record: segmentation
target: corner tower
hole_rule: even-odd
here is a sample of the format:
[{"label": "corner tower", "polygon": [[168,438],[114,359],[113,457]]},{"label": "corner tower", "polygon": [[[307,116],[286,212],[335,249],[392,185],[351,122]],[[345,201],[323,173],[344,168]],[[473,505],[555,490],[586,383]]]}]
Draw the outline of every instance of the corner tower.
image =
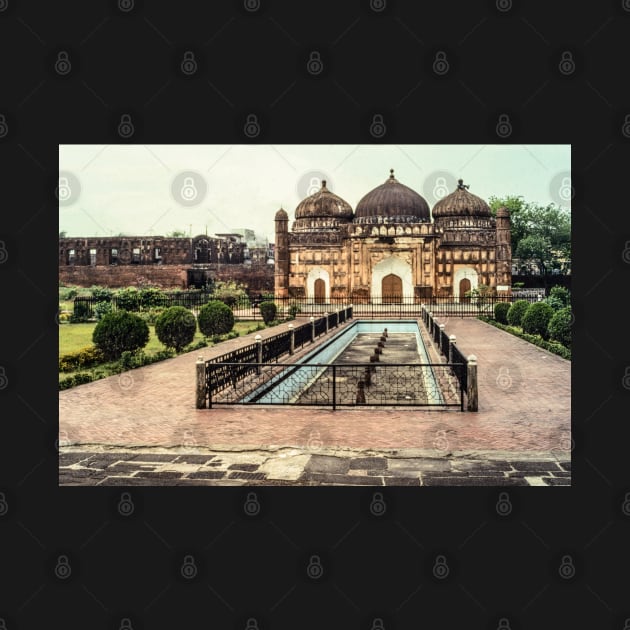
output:
[{"label": "corner tower", "polygon": [[274,293],[276,297],[284,298],[288,296],[289,270],[288,215],[285,210],[281,208],[277,212],[275,216],[275,263],[274,286]]}]

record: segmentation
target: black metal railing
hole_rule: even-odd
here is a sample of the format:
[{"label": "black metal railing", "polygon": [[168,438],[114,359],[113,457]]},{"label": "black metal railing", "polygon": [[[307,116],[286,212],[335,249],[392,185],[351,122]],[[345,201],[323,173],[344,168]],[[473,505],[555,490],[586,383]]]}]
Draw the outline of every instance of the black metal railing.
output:
[{"label": "black metal railing", "polygon": [[[304,344],[313,340],[312,331],[315,324],[315,338],[326,333],[326,317],[322,317],[296,327],[291,331],[285,331],[276,335],[205,361],[205,396],[206,400],[210,399],[219,392],[229,387],[237,388],[239,381],[259,371],[259,366],[272,363],[277,363],[279,358],[291,352],[291,335],[294,335],[294,348],[302,348]],[[347,308],[343,311],[346,321],[352,318],[352,308]]]},{"label": "black metal railing", "polygon": [[[422,313],[423,304],[436,315],[446,315],[458,317],[494,316],[494,305],[499,302],[511,302],[521,299],[531,302],[538,301],[539,295],[531,294],[522,296],[512,295],[507,296],[455,297],[438,296],[422,298],[391,296],[385,296],[366,298],[347,295],[342,297],[332,297],[324,301],[313,298],[294,298],[268,297],[266,300],[275,302],[277,309],[277,319],[283,319],[293,316],[323,316],[325,312],[334,317],[334,313],[353,305],[356,317],[369,318],[387,317],[392,318],[419,317]],[[209,293],[199,292],[165,293],[161,306],[184,306],[191,309],[198,309],[209,301],[218,298]],[[241,298],[226,301],[233,311],[236,320],[263,320],[259,308],[260,299]],[[74,301],[74,312],[76,316],[93,317],[97,299],[90,297],[76,297]],[[143,304],[140,300],[131,304],[134,310],[146,310],[157,303]],[[129,300],[121,302],[114,296],[109,300],[114,310],[129,304]]]},{"label": "black metal railing", "polygon": [[214,374],[225,368],[238,368],[237,364],[212,364],[208,366],[208,378],[210,385],[209,406],[243,404],[285,405],[337,407],[354,407],[359,406],[456,407],[464,411],[464,391],[461,386],[463,373],[467,367],[463,364],[386,364],[382,363],[326,365],[318,364],[257,364],[252,366],[255,375],[237,382],[230,388],[225,388],[220,393],[215,385],[218,381]]}]

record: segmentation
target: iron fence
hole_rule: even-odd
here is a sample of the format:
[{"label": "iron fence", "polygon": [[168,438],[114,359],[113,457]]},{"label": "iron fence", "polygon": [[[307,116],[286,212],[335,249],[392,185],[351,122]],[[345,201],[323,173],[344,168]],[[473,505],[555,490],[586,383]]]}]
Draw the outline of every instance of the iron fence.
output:
[{"label": "iron fence", "polygon": [[252,404],[309,406],[341,407],[374,406],[389,406],[458,408],[464,411],[464,391],[461,385],[466,367],[463,363],[393,364],[316,364],[308,363],[298,364],[278,363],[253,365],[251,374],[248,378],[231,381],[232,387],[219,389],[218,385],[224,378],[224,370],[239,369],[239,364],[235,363],[208,364],[209,401],[207,406]]},{"label": "iron fence", "polygon": [[[422,298],[391,296],[383,296],[368,298],[347,295],[329,298],[324,301],[316,298],[267,297],[266,300],[275,302],[277,309],[277,318],[282,319],[297,316],[322,316],[328,313],[329,321],[333,321],[337,312],[353,305],[356,317],[369,318],[387,317],[392,318],[417,317],[421,315],[423,305],[436,315],[460,317],[494,316],[494,305],[499,302],[511,302],[521,299],[531,302],[537,301],[543,297],[532,292],[524,295],[455,297],[449,296],[437,296]],[[182,293],[165,293],[161,306],[182,306],[192,309],[198,309],[209,301],[218,298],[209,293],[200,292]],[[244,297],[233,300],[224,300],[232,309],[236,320],[263,320],[258,304],[264,300],[260,298],[252,299]],[[74,316],[94,317],[94,308],[98,301],[92,297],[76,297],[74,301]],[[136,303],[132,303],[133,310],[142,310],[159,305],[154,302],[145,305],[140,299]],[[114,310],[121,308],[121,303],[115,295],[110,302]]]}]

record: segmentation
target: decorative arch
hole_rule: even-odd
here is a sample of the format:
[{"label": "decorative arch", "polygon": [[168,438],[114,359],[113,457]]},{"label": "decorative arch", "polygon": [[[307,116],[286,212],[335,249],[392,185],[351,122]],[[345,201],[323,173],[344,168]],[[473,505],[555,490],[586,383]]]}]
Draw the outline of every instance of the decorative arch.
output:
[{"label": "decorative arch", "polygon": [[[306,281],[306,294],[308,298],[314,299],[316,295],[315,286],[315,282],[319,280],[323,281],[324,285],[325,302],[330,302],[330,277],[329,272],[321,267],[313,267],[308,273]],[[321,295],[320,285],[318,282],[318,295]]]},{"label": "decorative arch", "polygon": [[382,292],[383,280],[386,276],[393,275],[400,277],[402,285],[402,297],[404,301],[409,301],[413,299],[414,291],[411,265],[396,256],[389,256],[373,267],[371,281],[371,295],[374,303],[382,303]]},{"label": "decorative arch", "polygon": [[464,295],[460,296],[460,284],[462,280],[468,280],[470,283],[470,290],[476,289],[478,285],[478,272],[472,267],[467,266],[463,267],[456,267],[453,278],[453,294],[457,302],[459,302],[461,296],[463,299]]}]

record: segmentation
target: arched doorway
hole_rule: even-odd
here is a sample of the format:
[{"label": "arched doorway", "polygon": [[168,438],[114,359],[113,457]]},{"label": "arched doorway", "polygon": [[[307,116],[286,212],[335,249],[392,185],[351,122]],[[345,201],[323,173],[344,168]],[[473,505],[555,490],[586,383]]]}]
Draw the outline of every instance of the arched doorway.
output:
[{"label": "arched doorway", "polygon": [[402,279],[398,276],[394,274],[388,274],[382,278],[382,291],[381,289],[382,301],[385,304],[401,303],[402,293]]},{"label": "arched doorway", "polygon": [[465,303],[470,303],[470,296],[465,295],[471,290],[471,284],[470,279],[466,278],[462,278],[459,283],[459,290],[460,302]]},{"label": "arched doorway", "polygon": [[314,300],[316,304],[321,304],[325,302],[326,294],[326,286],[324,280],[320,279],[316,279],[314,283]]}]

